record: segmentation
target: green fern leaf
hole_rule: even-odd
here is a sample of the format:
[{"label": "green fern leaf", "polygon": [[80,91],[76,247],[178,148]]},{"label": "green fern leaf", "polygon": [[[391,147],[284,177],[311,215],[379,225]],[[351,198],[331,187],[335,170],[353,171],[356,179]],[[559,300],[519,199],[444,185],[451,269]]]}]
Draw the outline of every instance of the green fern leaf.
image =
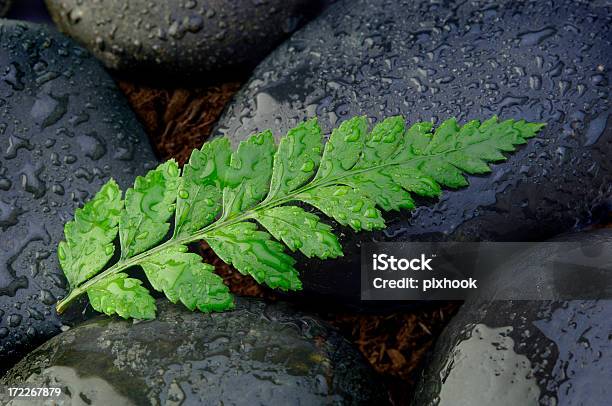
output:
[{"label": "green fern leaf", "polygon": [[59,243],[57,252],[60,264],[71,288],[74,288],[100,271],[113,255],[115,250],[113,242],[117,236],[119,219],[123,205],[121,198],[121,191],[115,181],[110,179],[101,189],[83,208],[75,210],[75,220],[66,223],[64,230],[66,240]]},{"label": "green fern leaf", "polygon": [[156,290],[163,291],[172,303],[176,303],[180,300],[188,309],[192,310],[196,308],[204,312],[225,310],[233,307],[233,300],[228,288],[220,277],[213,273],[214,267],[201,262],[202,258],[196,254],[188,253],[186,246],[178,245],[156,253],[146,259],[141,264],[149,281]]},{"label": "green fern leaf", "polygon": [[129,278],[127,274],[123,273],[117,273],[104,278],[87,289],[87,293],[91,304],[94,309],[105,314],[110,315],[116,314],[124,318],[151,319],[155,318],[156,308],[155,301],[145,288],[141,286],[142,282],[137,279]]},{"label": "green fern leaf", "polygon": [[268,193],[272,170],[274,155],[276,148],[271,131],[268,131],[252,136],[239,144],[237,151],[232,155],[225,188],[223,192],[223,204],[224,210],[223,217],[226,218],[240,213],[250,208],[263,199]]},{"label": "green fern leaf", "polygon": [[199,150],[194,150],[188,163],[184,166],[179,185],[176,207],[176,220],[174,235],[187,235],[195,232],[213,222],[222,209],[222,199],[223,187],[230,164],[231,154],[231,147],[228,139],[221,138],[207,143]]},{"label": "green fern leaf", "polygon": [[362,196],[355,190],[348,186],[340,185],[334,186],[326,186],[306,191],[296,197],[320,210],[328,216],[333,218],[340,224],[351,227],[356,231],[381,229],[385,227],[385,223],[380,211],[376,207],[374,201]]},{"label": "green fern leaf", "polygon": [[271,239],[270,234],[257,230],[256,224],[249,222],[241,222],[218,229],[206,235],[206,241],[222,260],[232,265],[243,274],[252,276],[258,283],[265,283],[272,288],[279,288],[283,290],[297,290],[301,288],[298,272],[294,267],[295,261],[292,257],[284,253],[283,245]]},{"label": "green fern leaf", "polygon": [[281,139],[277,152],[274,157],[273,170],[271,181],[270,190],[266,200],[271,200],[275,198],[281,198],[287,195],[292,191],[303,185],[312,178],[319,164],[321,158],[322,144],[322,136],[321,131],[315,119],[311,119],[301,124],[289,131],[287,135]]},{"label": "green fern leaf", "polygon": [[365,117],[355,117],[342,123],[338,128],[334,130],[325,146],[319,169],[315,177],[315,180],[330,178],[341,175],[351,170],[356,163],[360,158],[367,132],[367,122]]},{"label": "green fern leaf", "polygon": [[[492,171],[488,164],[506,159],[505,155],[537,134],[544,124],[492,118],[482,123],[474,119],[461,127],[454,119],[445,120],[434,131],[431,123],[421,122],[406,128],[403,117],[390,117],[379,123],[369,132],[366,117],[357,117],[346,121],[333,131],[323,148],[321,132],[316,120],[309,120],[297,126],[282,138],[277,149],[272,134],[268,131],[249,137],[233,153],[228,139],[214,140],[193,153],[181,176],[175,161],[170,161],[136,180],[135,186],[126,192],[124,208],[117,185],[110,181],[94,199],[76,212],[75,220],[65,226],[66,239],[57,246],[60,262],[71,286],[70,294],[57,304],[60,312],[77,297],[87,291],[95,310],[124,317],[151,318],[155,313],[154,301],[139,282],[123,272],[134,266],[142,267],[153,288],[164,292],[173,303],[180,301],[191,310],[218,311],[229,309],[233,304],[229,291],[210,265],[201,262],[199,257],[186,251],[186,244],[204,239],[222,260],[261,283],[283,290],[301,290],[299,274],[295,267],[296,260],[285,252],[285,247],[309,257],[334,258],[342,255],[341,246],[330,225],[296,204],[310,205],[340,224],[356,231],[382,229],[385,225],[382,211],[415,208],[414,196],[439,197],[443,189],[467,186],[466,174],[484,174]],[[113,255],[118,227],[122,253],[119,261],[98,274]],[[175,216],[173,233],[168,221],[174,211]]]},{"label": "green fern leaf", "polygon": [[174,160],[170,160],[151,171],[144,177],[137,177],[134,187],[127,190],[125,198],[125,209],[120,219],[119,230],[122,253],[122,258],[128,258],[140,253],[158,243],[168,232],[170,224],[166,222],[174,212],[174,204],[177,194],[179,175],[178,166]]},{"label": "green fern leaf", "polygon": [[335,258],[343,255],[341,246],[337,238],[332,232],[331,227],[321,222],[320,218],[316,214],[309,213],[296,206],[281,206],[263,210],[256,215],[255,219],[259,221],[277,240],[282,241],[293,251],[299,250],[307,257],[317,257],[322,259]]}]

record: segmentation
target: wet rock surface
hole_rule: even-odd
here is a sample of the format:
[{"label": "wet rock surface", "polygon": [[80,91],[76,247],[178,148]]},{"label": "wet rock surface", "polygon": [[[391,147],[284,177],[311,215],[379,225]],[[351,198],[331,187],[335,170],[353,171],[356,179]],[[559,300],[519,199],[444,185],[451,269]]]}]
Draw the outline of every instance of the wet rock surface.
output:
[{"label": "wet rock surface", "polygon": [[55,254],[56,245],[63,237],[63,224],[73,217],[74,210],[93,196],[104,182],[113,176],[124,188],[133,182],[134,177],[155,165],[155,159],[144,133],[124,99],[99,63],[86,51],[64,36],[40,26],[3,20],[0,24],[0,370],[6,369],[26,351],[34,348],[47,338],[60,332],[62,322],[55,313],[54,305],[57,299],[66,293],[66,284]]},{"label": "wet rock surface", "polygon": [[129,2],[118,0],[102,2],[84,2],[77,0],[45,0],[52,17],[61,29],[85,45],[110,68],[125,71],[138,71],[139,76],[151,70],[161,73],[194,74],[228,68],[245,69],[257,63],[284,38],[319,11],[327,0],[277,0],[263,1],[241,0],[173,0],[165,1],[133,0]]},{"label": "wet rock surface", "polygon": [[485,119],[492,115],[548,123],[542,133],[502,164],[494,165],[492,175],[469,177],[470,187],[456,191],[446,191],[439,201],[410,213],[386,214],[388,228],[382,232],[354,234],[347,230],[343,242],[345,258],[321,263],[300,260],[305,291],[341,301],[359,300],[359,246],[368,241],[453,240],[541,240],[594,221],[594,213],[612,194],[612,122],[609,111],[610,32],[612,13],[605,4],[559,1],[551,5],[533,0],[524,4],[491,1],[432,3],[424,1],[342,1],[328,8],[321,16],[296,33],[261,63],[222,117],[216,131],[238,141],[259,130],[270,129],[279,137],[301,120],[316,115],[327,134],[344,119],[363,113],[375,120],[402,113],[409,123],[421,120],[438,122],[454,115],[462,124],[474,118]]},{"label": "wet rock surface", "polygon": [[[440,336],[431,360],[418,386],[414,405],[462,405],[485,404],[509,405],[524,404],[561,405],[607,404],[612,396],[609,383],[612,379],[612,360],[609,355],[612,350],[610,319],[612,315],[612,300],[537,301],[533,300],[493,301],[476,298],[465,303]],[[530,288],[534,279],[550,279],[549,270],[540,269],[533,277],[534,269],[515,268],[513,282],[500,284],[494,289],[519,291]],[[560,241],[581,241],[588,247],[595,243],[612,244],[612,228],[559,238]],[[537,251],[525,258],[532,263],[542,262]],[[501,281],[510,270],[504,268],[493,272]]]},{"label": "wet rock surface", "polygon": [[317,405],[324,404],[386,404],[386,393],[359,353],[332,329],[314,317],[296,310],[283,303],[267,304],[259,300],[240,298],[234,312],[212,314],[192,313],[182,307],[160,300],[158,319],[137,323],[105,317],[98,317],[53,338],[16,365],[0,382],[9,386],[24,382],[41,386],[61,386],[65,399],[70,392],[72,399],[88,399],[94,404],[289,404]]}]

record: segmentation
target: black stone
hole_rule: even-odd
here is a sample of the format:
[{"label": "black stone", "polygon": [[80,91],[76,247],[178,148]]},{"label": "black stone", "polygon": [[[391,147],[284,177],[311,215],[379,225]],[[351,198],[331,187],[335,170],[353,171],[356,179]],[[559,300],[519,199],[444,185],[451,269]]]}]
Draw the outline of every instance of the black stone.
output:
[{"label": "black stone", "polygon": [[557,1],[551,4],[545,2],[447,1],[339,1],[284,43],[259,65],[249,82],[240,91],[218,124],[217,134],[226,134],[236,142],[259,130],[270,129],[279,137],[307,117],[318,116],[326,134],[342,121],[356,115],[366,115],[375,121],[391,115],[404,114],[408,123],[433,120],[437,123],[454,115],[462,124],[471,119],[486,119],[492,115],[548,123],[540,135],[501,164],[494,165],[491,175],[469,177],[470,186],[459,191],[446,191],[438,202],[420,208],[413,213],[387,214],[388,228],[382,232],[354,234],[343,228],[344,259],[321,262],[301,260],[305,292],[356,304],[359,297],[359,246],[370,241],[453,240],[538,241],[592,222],[599,206],[612,200],[612,127],[609,112],[609,70],[612,65],[611,41],[612,9],[600,2]]},{"label": "black stone", "polygon": [[[60,29],[82,43],[112,69],[135,72],[140,76],[152,73],[175,74],[179,77],[230,68],[244,70],[255,65],[285,37],[317,13],[328,0],[276,0],[264,1],[242,0],[170,0],[153,2],[148,0],[133,0],[129,2],[84,2],[77,0],[45,0],[52,17]],[[163,80],[171,80],[166,75]]]},{"label": "black stone", "polygon": [[[553,405],[608,404],[612,396],[609,383],[612,379],[612,359],[609,355],[612,349],[610,323],[612,315],[612,300],[571,300],[567,301],[507,300],[494,301],[475,298],[466,302],[438,339],[432,358],[419,383],[414,401],[417,405],[450,404],[456,405],[489,404],[503,405],[532,404]],[[537,282],[552,279],[552,270],[539,266],[547,251],[541,248],[493,272],[493,279],[500,281],[491,289],[518,297],[532,289]],[[557,238],[562,241],[578,241],[589,247],[598,244],[612,244],[612,228]],[[522,267],[523,263],[531,263],[531,267]],[[608,275],[608,286],[612,276]]]},{"label": "black stone", "polygon": [[26,382],[31,385],[62,388],[63,395],[55,400],[89,399],[92,404],[119,404],[123,405],[162,404],[205,405],[221,404],[242,405],[264,404],[269,405],[345,405],[360,405],[387,404],[386,391],[360,353],[336,332],[314,316],[300,312],[283,303],[269,304],[253,299],[237,299],[237,310],[227,313],[205,314],[187,311],[183,306],[173,305],[165,300],[158,302],[158,316],[156,320],[139,323],[101,316],[86,322],[48,341],[10,370],[0,383],[12,387]]},{"label": "black stone", "polygon": [[97,60],[71,40],[48,28],[3,19],[0,23],[0,373],[27,351],[36,347],[44,340],[60,332],[62,324],[54,309],[55,301],[66,293],[66,284],[56,256],[56,246],[63,237],[63,224],[73,218],[74,210],[95,194],[102,184],[112,177],[125,189],[137,176],[155,164],[155,158],[144,133],[123,97]]}]

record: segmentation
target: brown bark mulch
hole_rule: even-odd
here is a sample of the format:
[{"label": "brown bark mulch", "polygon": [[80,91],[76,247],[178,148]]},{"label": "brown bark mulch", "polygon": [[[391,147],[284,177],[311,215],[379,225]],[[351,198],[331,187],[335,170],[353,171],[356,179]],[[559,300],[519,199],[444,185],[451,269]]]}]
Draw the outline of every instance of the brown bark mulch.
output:
[{"label": "brown bark mulch", "polygon": [[192,150],[201,146],[208,137],[227,103],[240,86],[240,82],[230,82],[196,89],[176,88],[158,88],[133,84],[126,81],[118,81],[119,86],[125,94],[150,138],[158,158],[163,161],[174,158],[181,164],[185,163],[188,159]]}]

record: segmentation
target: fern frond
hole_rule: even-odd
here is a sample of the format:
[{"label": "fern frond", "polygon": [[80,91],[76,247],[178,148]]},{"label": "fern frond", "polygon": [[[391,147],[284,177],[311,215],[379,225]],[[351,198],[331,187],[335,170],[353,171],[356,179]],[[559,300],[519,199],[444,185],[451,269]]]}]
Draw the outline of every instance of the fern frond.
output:
[{"label": "fern frond", "polygon": [[[306,121],[288,132],[276,147],[271,131],[252,135],[233,151],[228,139],[216,139],[195,150],[181,174],[175,161],[169,161],[136,180],[134,187],[127,190],[124,202],[117,184],[110,180],[93,199],[75,213],[75,219],[65,226],[66,239],[57,246],[60,262],[72,290],[57,306],[59,313],[80,294],[88,293],[92,306],[98,311],[123,317],[152,318],[155,313],[155,302],[139,281],[128,277],[124,271],[136,266],[141,266],[154,289],[164,292],[173,303],[180,301],[191,310],[220,311],[232,308],[233,301],[228,289],[209,264],[202,263],[199,257],[186,251],[186,244],[204,239],[222,260],[270,287],[285,290],[301,290],[299,274],[295,267],[296,260],[284,250],[299,251],[307,257],[335,258],[344,254],[332,228],[316,214],[304,210],[303,204],[314,207],[326,216],[356,231],[381,229],[386,226],[381,212],[415,208],[414,196],[439,197],[443,188],[457,188],[467,186],[466,174],[484,174],[490,172],[489,163],[505,160],[505,155],[537,134],[544,124],[492,118],[482,123],[474,119],[461,127],[454,119],[445,120],[434,131],[431,123],[421,122],[406,128],[403,117],[389,117],[369,131],[366,117],[354,117],[335,128],[325,146],[316,118]],[[117,263],[100,272],[113,255],[118,233],[122,252]],[[169,219],[174,213],[174,228],[171,233]]]}]

